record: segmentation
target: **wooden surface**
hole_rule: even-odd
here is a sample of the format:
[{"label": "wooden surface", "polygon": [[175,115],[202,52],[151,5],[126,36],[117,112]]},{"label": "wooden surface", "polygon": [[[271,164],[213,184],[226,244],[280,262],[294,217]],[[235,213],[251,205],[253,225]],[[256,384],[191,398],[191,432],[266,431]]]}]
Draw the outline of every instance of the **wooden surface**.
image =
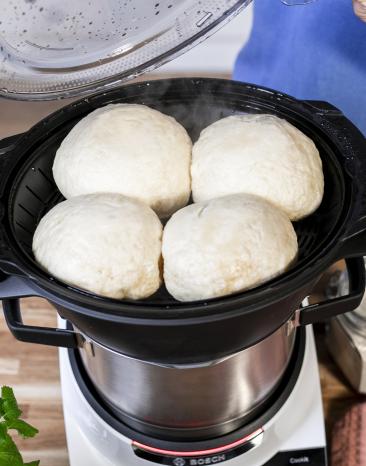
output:
[{"label": "wooden surface", "polygon": [[[41,459],[41,466],[68,466],[66,442],[65,437],[60,393],[57,349],[40,345],[27,344],[16,341],[11,335],[6,326],[1,312],[0,315],[0,385],[7,384],[13,387],[23,410],[25,419],[36,426],[40,432],[36,438],[28,440],[17,440],[26,460]],[[325,347],[322,328],[317,328],[317,339],[320,362],[320,370],[327,429],[328,435],[334,423],[350,405],[356,401],[358,397],[349,386],[340,372],[329,357]],[[24,321],[35,325],[50,326],[56,325],[55,318],[56,313],[46,301],[36,298],[22,300]]]}]

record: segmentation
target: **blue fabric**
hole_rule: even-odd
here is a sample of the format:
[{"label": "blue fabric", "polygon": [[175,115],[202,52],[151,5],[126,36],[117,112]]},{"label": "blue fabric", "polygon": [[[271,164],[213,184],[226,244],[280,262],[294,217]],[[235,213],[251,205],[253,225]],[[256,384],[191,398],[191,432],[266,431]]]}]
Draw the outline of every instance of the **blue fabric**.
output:
[{"label": "blue fabric", "polygon": [[254,83],[275,89],[301,99],[324,100],[336,106],[366,134],[366,24],[355,16],[352,6],[352,0],[319,0],[305,6],[295,6],[289,7],[282,4],[280,0],[256,0],[254,4],[254,21],[252,33],[249,41],[237,57],[233,79]]}]

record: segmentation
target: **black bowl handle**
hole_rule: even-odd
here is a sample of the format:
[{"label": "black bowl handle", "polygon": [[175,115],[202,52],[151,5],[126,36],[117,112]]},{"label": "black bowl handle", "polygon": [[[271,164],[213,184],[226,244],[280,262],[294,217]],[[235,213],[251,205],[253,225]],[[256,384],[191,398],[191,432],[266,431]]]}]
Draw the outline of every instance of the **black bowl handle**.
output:
[{"label": "black bowl handle", "polygon": [[341,314],[355,310],[360,304],[364,294],[365,288],[365,264],[363,258],[349,258],[345,260],[347,268],[349,280],[349,294],[332,299],[327,300],[320,303],[306,306],[302,308],[298,311],[298,323],[301,325],[307,325],[331,318]]},{"label": "black bowl handle", "polygon": [[72,331],[60,329],[27,325],[23,324],[21,315],[19,298],[3,299],[3,311],[8,326],[11,332],[16,339],[23,342],[41,344],[45,345],[69,348],[76,348],[80,346],[77,333]]},{"label": "black bowl handle", "polygon": [[76,348],[82,344],[82,338],[80,334],[72,331],[54,328],[25,325],[22,320],[19,298],[22,297],[36,296],[43,297],[31,288],[27,282],[23,278],[16,276],[10,276],[0,273],[0,296],[2,300],[4,316],[8,326],[11,332],[15,338],[21,341],[31,343],[35,343],[60,347],[72,348]]}]

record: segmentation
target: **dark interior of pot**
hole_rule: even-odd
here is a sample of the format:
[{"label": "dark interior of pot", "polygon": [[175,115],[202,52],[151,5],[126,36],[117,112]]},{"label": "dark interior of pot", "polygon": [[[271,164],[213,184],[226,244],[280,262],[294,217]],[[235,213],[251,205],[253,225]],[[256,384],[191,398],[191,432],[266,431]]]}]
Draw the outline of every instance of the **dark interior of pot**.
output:
[{"label": "dark interior of pot", "polygon": [[[344,176],[340,163],[341,154],[337,153],[337,148],[329,137],[301,109],[301,103],[271,93],[244,86],[242,94],[226,92],[224,86],[217,87],[214,80],[200,81],[200,85],[184,85],[184,80],[150,82],[123,88],[72,104],[43,122],[44,132],[43,137],[31,145],[24,164],[20,167],[11,189],[10,206],[12,231],[26,262],[39,274],[57,282],[40,269],[35,262],[32,252],[32,238],[38,222],[52,207],[63,199],[55,184],[52,174],[52,166],[55,154],[61,142],[76,123],[88,113],[98,107],[111,103],[136,103],[145,104],[174,117],[185,127],[194,141],[198,138],[200,131],[213,122],[228,115],[247,113],[269,113],[288,120],[311,138],[315,143],[321,155],[325,180],[325,191],[322,203],[316,212],[304,219],[294,224],[298,239],[299,247],[298,261],[294,268],[273,281],[284,280],[290,273],[308,266],[309,262],[321,254],[325,246],[335,235],[344,217],[348,194],[345,187]],[[145,305],[175,306],[179,304],[162,287],[155,295],[143,301]],[[85,294],[81,290],[74,291]]]}]

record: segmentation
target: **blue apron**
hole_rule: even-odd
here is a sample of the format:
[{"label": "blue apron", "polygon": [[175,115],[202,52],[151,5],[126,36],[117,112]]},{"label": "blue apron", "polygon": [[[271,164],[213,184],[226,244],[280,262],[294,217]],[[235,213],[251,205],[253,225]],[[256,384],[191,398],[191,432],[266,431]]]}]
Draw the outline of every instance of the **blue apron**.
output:
[{"label": "blue apron", "polygon": [[235,64],[233,79],[254,83],[275,89],[301,99],[324,100],[336,106],[366,134],[366,25],[354,15],[351,0],[320,0],[305,6],[295,6],[289,7],[282,4],[280,0],[256,0],[254,6],[254,20],[252,33],[249,41],[240,53]]}]

